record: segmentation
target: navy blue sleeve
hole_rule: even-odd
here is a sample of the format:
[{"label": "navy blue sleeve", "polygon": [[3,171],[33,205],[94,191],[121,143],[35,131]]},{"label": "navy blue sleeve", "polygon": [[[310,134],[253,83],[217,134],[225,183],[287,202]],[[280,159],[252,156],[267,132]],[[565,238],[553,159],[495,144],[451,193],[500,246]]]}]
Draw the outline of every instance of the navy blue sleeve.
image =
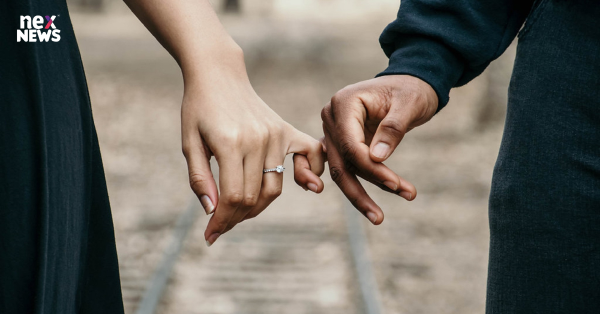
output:
[{"label": "navy blue sleeve", "polygon": [[408,74],[419,78],[430,84],[437,93],[439,100],[438,111],[446,105],[449,99],[449,92],[451,88],[464,85],[483,72],[489,63],[501,55],[514,39],[528,15],[534,0],[402,0],[396,20],[387,26],[380,38],[380,43],[385,53],[390,59],[388,68],[378,75]]}]

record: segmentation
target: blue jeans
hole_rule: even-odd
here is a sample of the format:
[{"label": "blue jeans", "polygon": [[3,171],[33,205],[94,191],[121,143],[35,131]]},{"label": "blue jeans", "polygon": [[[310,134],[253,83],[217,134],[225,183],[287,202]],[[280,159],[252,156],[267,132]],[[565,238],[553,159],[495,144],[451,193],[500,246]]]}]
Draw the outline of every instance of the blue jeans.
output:
[{"label": "blue jeans", "polygon": [[600,313],[600,3],[581,1],[542,0],[530,16],[520,35],[517,55],[510,87],[508,108],[504,136],[494,172],[490,201],[490,224],[491,236],[487,302],[487,314],[526,313]]}]

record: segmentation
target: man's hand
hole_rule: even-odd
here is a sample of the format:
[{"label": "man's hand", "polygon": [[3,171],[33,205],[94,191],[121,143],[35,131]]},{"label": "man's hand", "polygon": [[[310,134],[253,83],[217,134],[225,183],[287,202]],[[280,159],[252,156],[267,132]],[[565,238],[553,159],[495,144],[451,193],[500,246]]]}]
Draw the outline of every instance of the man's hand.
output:
[{"label": "man's hand", "polygon": [[401,178],[382,163],[390,156],[408,131],[428,121],[437,110],[438,98],[432,87],[425,82],[415,77],[407,75],[392,75],[377,78],[351,85],[339,91],[322,110],[322,117],[325,136],[325,145],[332,178],[352,204],[374,224],[380,224],[383,220],[383,213],[380,207],[371,199],[357,179],[357,175],[387,191],[398,195],[410,201],[416,197],[416,189],[411,183]]}]

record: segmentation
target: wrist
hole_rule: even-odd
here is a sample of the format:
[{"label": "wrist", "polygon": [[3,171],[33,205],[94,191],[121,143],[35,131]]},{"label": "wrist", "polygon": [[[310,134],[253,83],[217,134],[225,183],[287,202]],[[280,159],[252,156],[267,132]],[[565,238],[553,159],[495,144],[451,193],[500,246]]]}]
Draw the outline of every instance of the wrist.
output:
[{"label": "wrist", "polygon": [[243,49],[230,38],[220,43],[216,43],[196,50],[186,58],[182,58],[179,62],[183,76],[185,85],[201,85],[212,84],[216,82],[225,80],[230,81],[232,80],[237,81],[248,81],[244,59]]}]

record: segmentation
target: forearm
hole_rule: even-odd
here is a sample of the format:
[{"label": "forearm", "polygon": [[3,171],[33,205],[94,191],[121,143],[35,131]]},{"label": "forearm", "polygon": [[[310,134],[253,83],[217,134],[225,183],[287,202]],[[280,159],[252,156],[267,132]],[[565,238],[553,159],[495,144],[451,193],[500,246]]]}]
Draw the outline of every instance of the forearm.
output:
[{"label": "forearm", "polygon": [[[181,111],[182,147],[188,166],[190,184],[208,214],[213,214],[204,233],[209,247],[221,235],[243,220],[254,217],[264,210],[281,192],[283,182],[281,175],[264,174],[263,169],[283,164],[286,154],[296,154],[294,172],[296,182],[304,188],[320,194],[324,184],[319,178],[323,171],[324,161],[320,142],[293,128],[265,104],[255,92],[250,83],[246,72],[242,50],[227,33],[219,21],[208,0],[123,0],[158,40],[174,57],[182,69],[185,85]],[[210,161],[213,155],[219,166],[219,189],[212,175]]]},{"label": "forearm", "polygon": [[124,0],[131,10],[175,59],[181,68],[185,81],[208,80],[216,74],[226,74],[246,78],[245,66],[241,49],[224,29],[208,0]]},{"label": "forearm", "polygon": [[390,66],[380,75],[401,74],[409,74],[420,78],[429,83],[436,91],[440,100],[440,110],[448,100],[448,93],[451,88],[465,84],[481,73],[491,61],[498,57],[511,43],[529,13],[533,0],[495,0],[491,1],[469,0],[407,0],[402,2],[397,19],[387,27],[379,40],[390,61]]}]

